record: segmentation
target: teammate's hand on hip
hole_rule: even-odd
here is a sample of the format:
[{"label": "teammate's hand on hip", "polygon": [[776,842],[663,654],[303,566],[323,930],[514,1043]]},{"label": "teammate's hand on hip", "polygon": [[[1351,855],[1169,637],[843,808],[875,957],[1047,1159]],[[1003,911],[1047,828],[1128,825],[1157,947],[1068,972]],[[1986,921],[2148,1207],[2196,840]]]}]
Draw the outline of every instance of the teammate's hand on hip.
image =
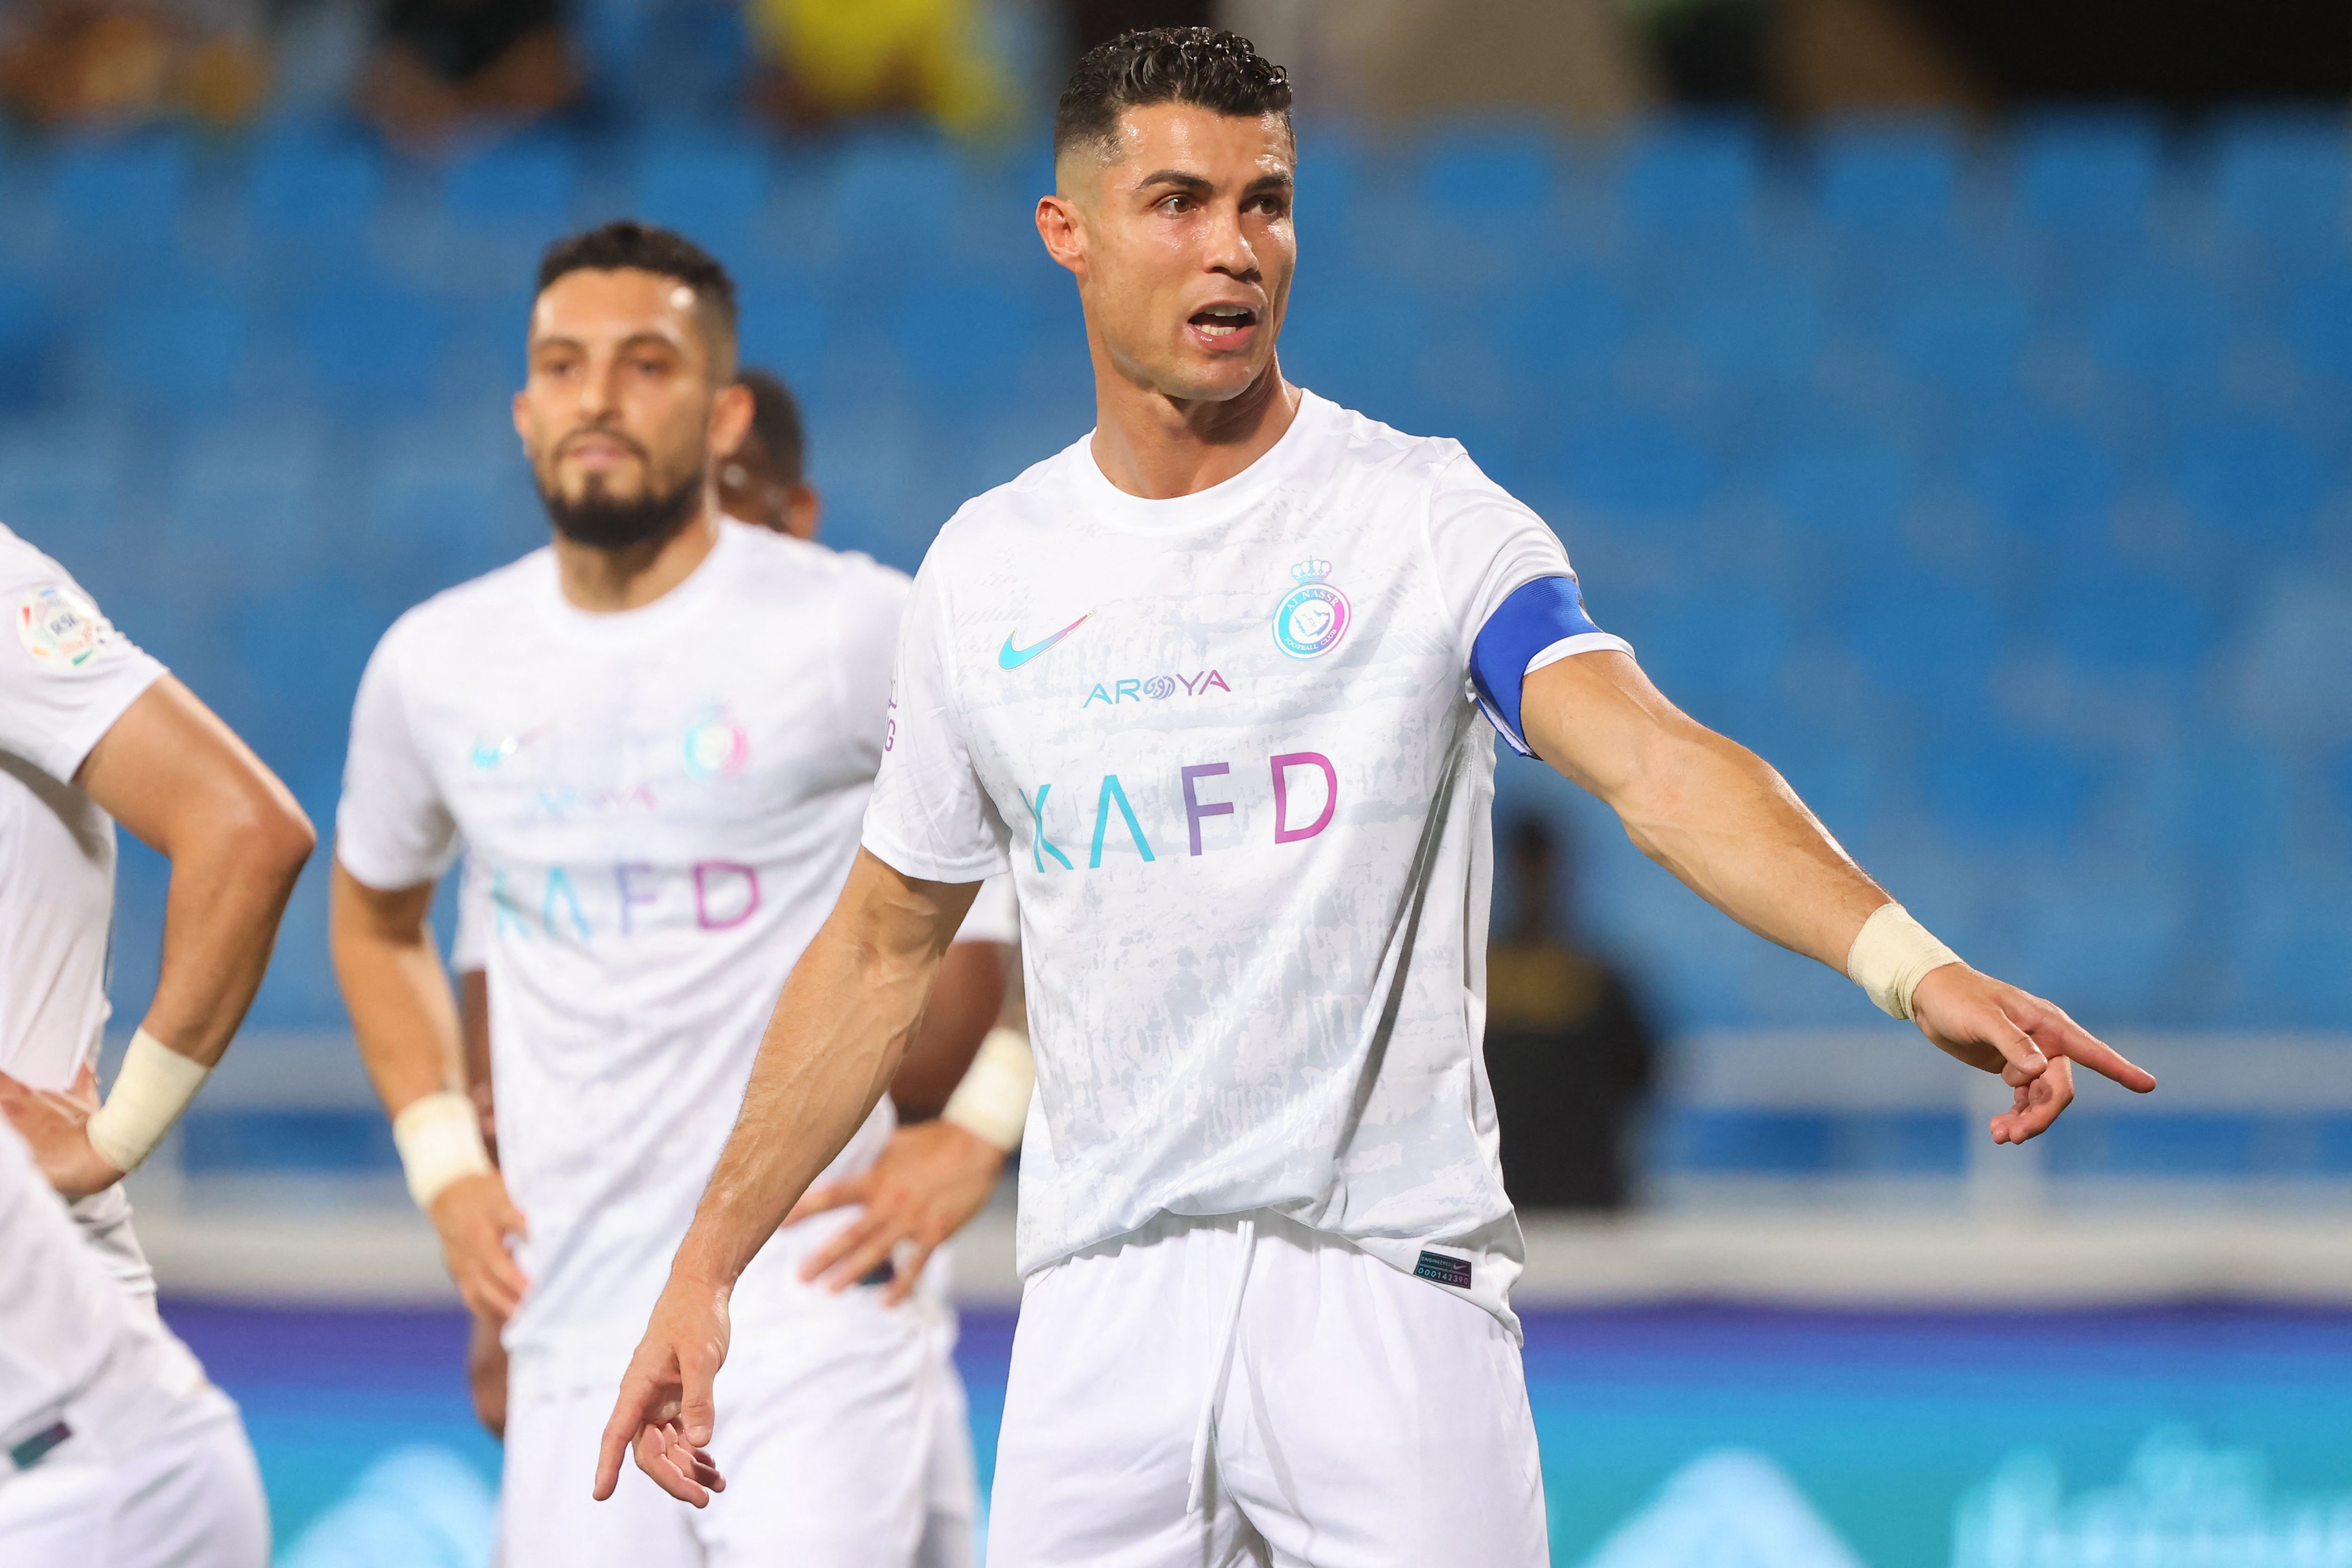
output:
[{"label": "teammate's hand on hip", "polygon": [[507,1418],[509,1367],[498,1323],[478,1314],[471,1316],[467,1357],[467,1373],[469,1393],[477,1418],[492,1436],[502,1441]]},{"label": "teammate's hand on hip", "polygon": [[2156,1079],[2093,1036],[2053,1004],[1958,963],[1934,969],[1917,982],[1912,999],[1913,1020],[1931,1042],[1960,1060],[2000,1074],[2014,1093],[2013,1108],[1990,1121],[1995,1142],[2020,1143],[2049,1128],[2074,1098],[2072,1065],[2078,1063],[2138,1093],[2150,1092]]},{"label": "teammate's hand on hip", "polygon": [[886,1302],[896,1306],[912,1291],[930,1254],[972,1218],[990,1200],[1005,1160],[1003,1152],[964,1128],[941,1119],[899,1129],[873,1166],[861,1174],[811,1189],[787,1216],[787,1224],[836,1208],[862,1205],[865,1211],[803,1261],[799,1275],[805,1282],[824,1278],[826,1288],[836,1292],[864,1279],[891,1258],[901,1241],[909,1247],[887,1290]]},{"label": "teammate's hand on hip", "polygon": [[85,1063],[69,1090],[38,1090],[0,1073],[0,1111],[26,1141],[41,1173],[69,1203],[97,1193],[121,1180],[124,1173],[104,1159],[89,1143],[86,1124],[100,1105],[93,1069]]},{"label": "teammate's hand on hip", "polygon": [[446,1266],[470,1311],[502,1325],[518,1306],[528,1282],[509,1252],[509,1238],[527,1236],[525,1218],[512,1204],[499,1173],[493,1172],[459,1178],[434,1198],[429,1215],[442,1241]]},{"label": "teammate's hand on hip", "polygon": [[656,1306],[646,1331],[625,1375],[614,1412],[603,1434],[593,1496],[598,1502],[609,1499],[617,1487],[624,1451],[633,1451],[639,1468],[671,1495],[699,1508],[707,1506],[711,1493],[725,1489],[725,1480],[707,1450],[716,1425],[712,1384],[729,1350],[730,1328],[725,1289],[682,1280],[673,1274]]}]

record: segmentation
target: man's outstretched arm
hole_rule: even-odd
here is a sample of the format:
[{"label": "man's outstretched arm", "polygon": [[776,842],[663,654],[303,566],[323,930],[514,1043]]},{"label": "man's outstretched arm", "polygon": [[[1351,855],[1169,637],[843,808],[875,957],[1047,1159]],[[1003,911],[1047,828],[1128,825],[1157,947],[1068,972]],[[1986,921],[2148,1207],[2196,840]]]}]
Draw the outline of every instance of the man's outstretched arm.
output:
[{"label": "man's outstretched arm", "polygon": [[[1521,731],[1535,753],[1615,809],[1634,843],[1708,901],[1756,933],[1846,973],[1865,923],[1894,900],[1857,866],[1776,772],[1755,754],[1687,718],[1662,696],[1629,657],[1602,650],[1563,658],[1526,675],[1521,691]],[[2139,1093],[2154,1089],[2155,1079],[2082,1028],[2059,1007],[1954,960],[1917,976],[1908,999],[1909,1015],[1933,1044],[1969,1065],[1998,1074],[2016,1091],[2015,1105],[1990,1123],[1996,1142],[2022,1142],[2049,1127],[2074,1097],[2070,1062],[2078,1062]]]},{"label": "man's outstretched arm", "polygon": [[835,910],[791,973],[763,1037],[740,1111],[629,1368],[603,1441],[593,1494],[601,1500],[613,1494],[625,1452],[634,1446],[640,1468],[675,1496],[701,1507],[724,1483],[704,1450],[713,1427],[712,1383],[728,1350],[727,1300],[735,1281],[810,1184],[852,1137],[886,1091],[921,1019],[931,984],[979,885],[911,879],[861,848]]}]

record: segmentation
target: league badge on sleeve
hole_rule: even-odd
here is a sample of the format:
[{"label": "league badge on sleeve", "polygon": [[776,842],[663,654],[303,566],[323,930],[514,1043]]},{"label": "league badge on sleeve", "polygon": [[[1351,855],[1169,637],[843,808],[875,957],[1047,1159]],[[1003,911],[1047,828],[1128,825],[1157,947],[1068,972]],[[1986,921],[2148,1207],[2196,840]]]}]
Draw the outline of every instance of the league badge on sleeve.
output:
[{"label": "league badge on sleeve", "polygon": [[1343,593],[1325,580],[1334,567],[1327,561],[1311,559],[1293,566],[1292,574],[1298,585],[1282,599],[1273,617],[1273,634],[1285,653],[1297,658],[1313,658],[1326,654],[1339,643],[1350,620],[1350,605]]},{"label": "league badge on sleeve", "polygon": [[20,598],[16,616],[17,635],[26,649],[37,662],[66,668],[81,667],[98,655],[113,638],[113,628],[89,599],[68,585],[51,584],[30,588]]}]

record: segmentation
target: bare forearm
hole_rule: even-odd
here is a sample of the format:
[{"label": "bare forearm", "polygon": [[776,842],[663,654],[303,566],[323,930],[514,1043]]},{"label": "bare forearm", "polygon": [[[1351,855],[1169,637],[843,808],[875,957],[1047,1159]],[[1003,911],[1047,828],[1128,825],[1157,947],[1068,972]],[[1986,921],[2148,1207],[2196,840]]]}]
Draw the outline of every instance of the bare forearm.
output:
[{"label": "bare forearm", "polygon": [[902,1123],[937,1117],[970,1068],[981,1043],[998,1019],[1005,994],[1006,948],[991,942],[964,942],[950,948],[932,986],[918,1028],[891,1081],[890,1094]]},{"label": "bare forearm", "polygon": [[674,1272],[730,1286],[815,1178],[848,1142],[886,1091],[918,1027],[940,957],[936,952],[887,951],[857,935],[839,911],[812,943],[789,978],[761,1043],[740,1116],[675,1261]]},{"label": "bare forearm", "polygon": [[455,999],[424,917],[433,891],[430,887],[387,894],[366,889],[337,865],[331,901],[331,945],[334,964],[363,1064],[388,1112],[394,1114],[425,1095],[464,1088],[466,1079]]},{"label": "bare forearm", "polygon": [[285,823],[254,822],[228,828],[216,837],[194,835],[172,859],[160,978],[142,1023],[148,1032],[180,1054],[207,1066],[218,1062],[241,1023],[267,971],[280,919],[310,847],[308,833]]}]

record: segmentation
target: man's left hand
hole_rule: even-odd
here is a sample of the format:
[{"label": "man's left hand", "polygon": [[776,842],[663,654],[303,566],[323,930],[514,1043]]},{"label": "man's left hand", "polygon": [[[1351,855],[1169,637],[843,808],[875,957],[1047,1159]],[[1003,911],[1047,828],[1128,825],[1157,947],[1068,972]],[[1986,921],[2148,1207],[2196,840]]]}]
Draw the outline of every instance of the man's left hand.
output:
[{"label": "man's left hand", "polygon": [[90,1147],[86,1124],[100,1105],[94,1070],[85,1063],[69,1090],[38,1090],[0,1073],[0,1111],[26,1141],[39,1169],[54,1188],[70,1203],[115,1184],[124,1174]]},{"label": "man's left hand", "polygon": [[2071,1102],[2074,1093],[2072,1065],[2077,1062],[2139,1094],[2153,1091],[2157,1079],[2083,1028],[2057,1005],[1959,963],[1934,969],[1918,981],[1912,996],[1912,1019],[1933,1044],[1961,1060],[2000,1074],[2014,1091],[2013,1108],[1990,1120],[1990,1128],[1995,1142],[2021,1143],[2048,1129]]},{"label": "man's left hand", "polygon": [[911,1292],[929,1255],[986,1205],[1006,1158],[997,1148],[955,1123],[935,1120],[899,1129],[875,1164],[862,1174],[811,1189],[785,1219],[787,1225],[835,1208],[863,1205],[864,1213],[803,1261],[799,1276],[838,1291],[866,1277],[892,1256],[901,1241],[909,1245],[888,1288],[886,1304],[897,1305]]}]

